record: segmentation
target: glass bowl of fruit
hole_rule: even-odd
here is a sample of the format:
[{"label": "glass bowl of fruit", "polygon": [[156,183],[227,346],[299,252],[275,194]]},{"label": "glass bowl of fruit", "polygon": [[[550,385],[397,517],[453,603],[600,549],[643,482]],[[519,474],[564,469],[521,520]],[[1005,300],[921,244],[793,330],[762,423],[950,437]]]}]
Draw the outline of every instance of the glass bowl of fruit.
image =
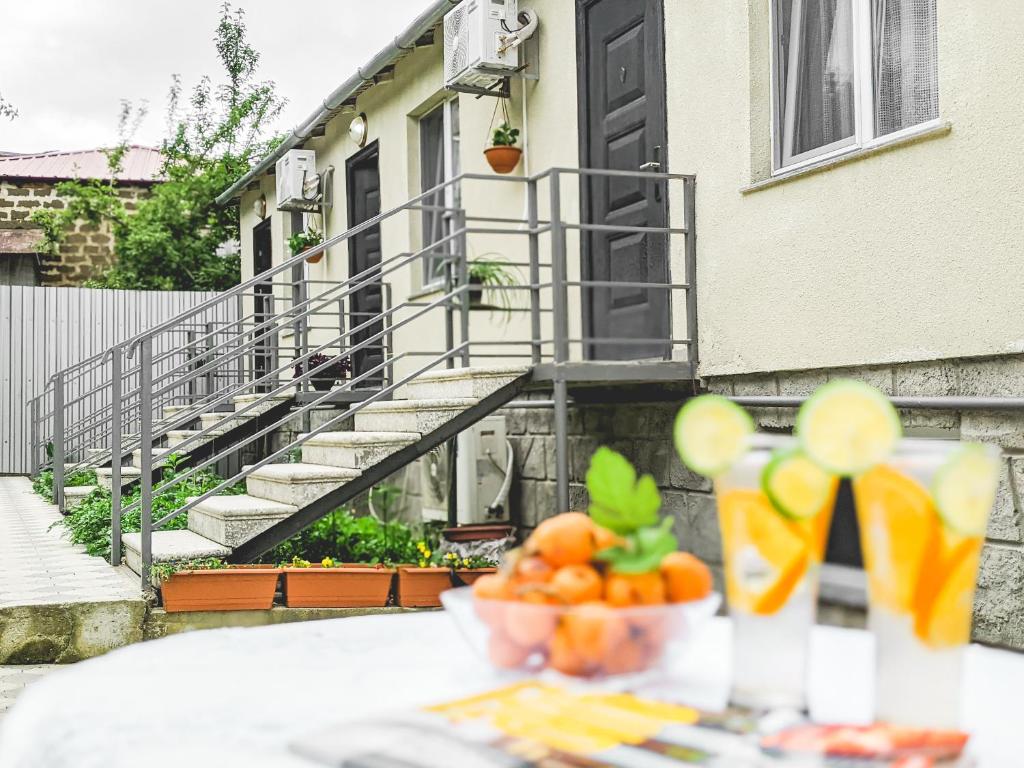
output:
[{"label": "glass bowl of fruit", "polygon": [[647,672],[663,666],[684,649],[695,627],[717,613],[721,596],[712,591],[712,576],[706,565],[692,554],[676,551],[676,540],[668,531],[668,524],[633,527],[616,525],[624,534],[606,528],[584,513],[570,511],[542,522],[522,547],[509,553],[497,573],[479,578],[472,586],[442,593],[442,602],[474,649],[498,668],[533,673],[548,669],[576,677],[593,678]]}]

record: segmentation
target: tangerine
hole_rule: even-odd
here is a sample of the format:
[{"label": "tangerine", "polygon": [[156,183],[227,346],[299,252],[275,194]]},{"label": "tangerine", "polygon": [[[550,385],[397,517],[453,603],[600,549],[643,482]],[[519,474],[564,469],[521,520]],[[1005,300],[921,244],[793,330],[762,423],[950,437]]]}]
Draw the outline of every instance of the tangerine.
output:
[{"label": "tangerine", "polygon": [[605,598],[611,606],[621,607],[637,605],[654,605],[664,603],[666,598],[665,591],[665,585],[660,573],[656,572],[634,574],[613,573],[607,578],[605,588]]},{"label": "tangerine", "polygon": [[547,597],[540,593],[528,593],[519,601],[510,602],[503,606],[504,612],[504,628],[510,639],[518,645],[528,648],[534,648],[547,642],[555,630],[557,623],[557,613],[546,604]]},{"label": "tangerine", "polygon": [[545,583],[550,580],[556,569],[540,556],[525,556],[518,560],[513,570],[513,580],[517,585]]},{"label": "tangerine", "polygon": [[592,558],[595,550],[594,533],[595,526],[587,514],[577,512],[566,512],[544,520],[535,530],[527,542],[528,550],[539,555],[551,565],[557,567],[588,563]]},{"label": "tangerine", "polygon": [[558,628],[551,639],[549,650],[548,664],[552,668],[566,675],[579,676],[586,674],[587,664],[573,646],[567,630],[564,626]]},{"label": "tangerine", "polygon": [[500,623],[504,608],[493,601],[510,601],[513,597],[508,579],[500,573],[482,575],[471,585],[474,598],[474,608],[478,616],[490,626]]},{"label": "tangerine", "polygon": [[577,604],[601,599],[603,591],[603,581],[601,576],[591,565],[568,565],[559,568],[551,579],[550,586],[554,595],[564,604]]},{"label": "tangerine", "polygon": [[711,593],[713,585],[711,572],[707,565],[690,553],[682,552],[673,552],[663,558],[660,565],[660,571],[665,584],[667,597],[670,602],[683,602],[702,599]]},{"label": "tangerine", "polygon": [[579,658],[587,665],[596,665],[603,663],[612,649],[628,638],[629,628],[625,621],[603,601],[590,601],[574,607],[563,618],[560,628],[564,633],[565,639]]},{"label": "tangerine", "polygon": [[611,675],[634,673],[644,670],[651,661],[652,656],[647,646],[638,640],[628,637],[609,651],[602,666],[604,672]]},{"label": "tangerine", "polygon": [[492,663],[501,668],[514,668],[522,666],[528,658],[531,652],[530,648],[525,648],[512,641],[505,633],[491,632],[488,643],[488,655]]},{"label": "tangerine", "polygon": [[623,539],[612,531],[594,523],[593,528],[593,534],[595,551],[601,551],[612,547],[619,546],[623,543]]}]

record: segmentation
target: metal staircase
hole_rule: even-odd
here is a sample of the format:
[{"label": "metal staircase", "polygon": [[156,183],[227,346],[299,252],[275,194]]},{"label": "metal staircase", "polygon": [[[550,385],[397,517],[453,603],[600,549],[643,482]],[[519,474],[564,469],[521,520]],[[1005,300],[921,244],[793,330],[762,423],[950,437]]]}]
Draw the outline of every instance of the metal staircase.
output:
[{"label": "metal staircase", "polygon": [[[571,332],[579,304],[570,312],[570,296],[597,290],[637,290],[635,282],[574,278],[585,235],[631,238],[680,237],[679,253],[688,274],[679,283],[643,284],[643,289],[677,295],[688,332],[680,339],[601,339],[602,344],[660,343],[666,350],[662,374],[692,378],[696,366],[694,271],[694,178],[683,175],[555,168],[530,178],[464,174],[370,219],[188,311],[53,377],[46,392],[33,402],[35,454],[41,466],[52,464],[59,503],[65,504],[64,478],[72,471],[93,468],[112,496],[112,563],[124,561],[147,582],[152,562],[215,555],[242,562],[254,559],[509,402],[530,385],[549,386],[553,392],[559,504],[568,504],[567,408],[570,373],[607,367],[617,379],[628,364],[585,360],[594,340]],[[678,182],[682,188],[684,227],[651,227],[587,222],[563,217],[563,178],[580,179],[580,184]],[[340,283],[313,282],[304,276],[304,259],[332,249],[338,255],[357,236],[382,227],[408,224],[412,216],[443,215],[442,234],[415,252],[396,254]],[[513,291],[512,318],[502,333],[473,334],[468,258],[477,239],[505,241],[503,262],[524,272],[523,284],[485,289]],[[426,255],[443,258],[445,281],[438,293],[392,303],[390,286],[418,269]],[[155,501],[211,467],[228,479],[157,517]],[[528,216],[518,219],[489,212],[487,191],[497,184],[521,186]],[[340,358],[365,361],[330,391],[315,391],[312,384]],[[365,318],[347,311],[365,291],[380,291],[385,298],[381,312]],[[462,188],[457,199],[477,201],[480,211],[436,205],[450,184]],[[289,439],[287,429],[327,406],[334,408],[324,422]],[[142,531],[120,535],[121,514],[139,510]],[[138,483],[139,500],[124,505],[124,487]],[[166,530],[169,521],[187,514],[187,530]],[[174,475],[162,481],[162,466],[175,454]],[[444,329],[434,346],[420,328]],[[541,218],[541,185],[547,186],[547,215]],[[224,495],[244,482],[245,494]],[[43,455],[52,434],[52,457]]]}]

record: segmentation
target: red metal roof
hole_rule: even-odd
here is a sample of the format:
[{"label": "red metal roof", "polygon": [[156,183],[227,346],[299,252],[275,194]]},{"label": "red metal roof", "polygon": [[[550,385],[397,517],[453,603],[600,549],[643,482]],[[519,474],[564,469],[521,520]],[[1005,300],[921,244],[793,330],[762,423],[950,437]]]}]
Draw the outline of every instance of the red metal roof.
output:
[{"label": "red metal roof", "polygon": [[[0,155],[0,178],[61,180],[66,179],[110,179],[107,156],[99,149],[61,152],[57,151],[23,155]],[[161,180],[160,173],[162,157],[158,149],[135,145],[131,145],[125,155],[122,164],[122,171],[115,176],[117,181],[126,183],[151,184]]]}]

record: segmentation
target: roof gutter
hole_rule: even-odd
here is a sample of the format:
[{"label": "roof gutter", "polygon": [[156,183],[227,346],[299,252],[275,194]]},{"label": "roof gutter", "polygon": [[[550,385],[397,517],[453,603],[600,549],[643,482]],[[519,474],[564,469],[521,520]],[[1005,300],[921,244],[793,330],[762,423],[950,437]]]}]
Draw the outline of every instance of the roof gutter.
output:
[{"label": "roof gutter", "polygon": [[253,179],[263,174],[290,150],[305,142],[319,124],[332,117],[348,99],[403,53],[413,49],[417,40],[438,23],[447,11],[462,0],[433,0],[430,6],[425,10],[388,45],[383,48],[327,97],[319,108],[293,130],[280,145],[265,157],[250,171],[216,198],[217,205],[225,205],[238,196]]}]

